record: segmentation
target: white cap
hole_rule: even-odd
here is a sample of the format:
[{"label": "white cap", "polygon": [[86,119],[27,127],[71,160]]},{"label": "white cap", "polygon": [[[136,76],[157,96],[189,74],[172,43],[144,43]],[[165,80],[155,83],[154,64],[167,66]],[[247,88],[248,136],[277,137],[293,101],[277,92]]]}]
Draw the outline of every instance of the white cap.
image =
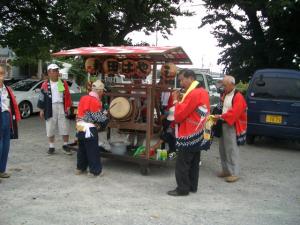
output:
[{"label": "white cap", "polygon": [[50,64],[49,66],[48,64],[47,70],[53,69],[51,70],[58,69],[59,69],[59,66],[56,64]]},{"label": "white cap", "polygon": [[104,85],[100,80],[96,80],[96,81],[92,83],[92,89],[99,90],[105,90],[105,86]]}]

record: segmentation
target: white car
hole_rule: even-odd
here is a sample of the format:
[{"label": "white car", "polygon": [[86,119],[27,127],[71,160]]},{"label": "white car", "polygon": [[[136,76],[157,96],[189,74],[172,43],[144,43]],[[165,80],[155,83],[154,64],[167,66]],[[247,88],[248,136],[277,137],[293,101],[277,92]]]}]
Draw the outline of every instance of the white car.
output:
[{"label": "white car", "polygon": [[[41,90],[41,86],[44,81],[44,80],[29,79],[25,79],[11,85],[11,89],[12,88],[17,101],[22,118],[28,118],[31,114],[39,111],[38,107],[37,109],[37,104],[39,96]],[[77,93],[82,92],[80,88],[75,82],[71,81],[67,81],[68,84],[70,89],[70,93]]]}]

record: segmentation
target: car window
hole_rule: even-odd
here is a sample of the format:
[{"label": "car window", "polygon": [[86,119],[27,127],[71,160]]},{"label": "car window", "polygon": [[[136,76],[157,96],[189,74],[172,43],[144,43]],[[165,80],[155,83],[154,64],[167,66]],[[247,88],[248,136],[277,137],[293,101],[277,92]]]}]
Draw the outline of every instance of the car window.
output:
[{"label": "car window", "polygon": [[15,91],[28,91],[35,85],[40,81],[28,80],[23,80],[21,81],[20,81],[11,85],[11,88]]},{"label": "car window", "polygon": [[213,91],[212,87],[215,87],[215,83],[211,77],[210,76],[206,76],[207,81],[208,83],[208,87],[210,91]]},{"label": "car window", "polygon": [[253,82],[250,94],[251,97],[255,97],[269,99],[293,100],[297,100],[300,101],[300,79],[292,78],[269,77],[259,77],[261,78],[256,78]]},{"label": "car window", "polygon": [[42,83],[44,82],[40,82],[34,89],[34,90],[39,89],[41,89]]},{"label": "car window", "polygon": [[10,79],[6,79],[5,78],[4,83],[6,86],[10,86],[15,83],[23,79],[18,79],[12,78]]},{"label": "car window", "polygon": [[205,83],[204,78],[202,74],[196,74],[196,78],[199,83],[201,87],[205,88]]}]

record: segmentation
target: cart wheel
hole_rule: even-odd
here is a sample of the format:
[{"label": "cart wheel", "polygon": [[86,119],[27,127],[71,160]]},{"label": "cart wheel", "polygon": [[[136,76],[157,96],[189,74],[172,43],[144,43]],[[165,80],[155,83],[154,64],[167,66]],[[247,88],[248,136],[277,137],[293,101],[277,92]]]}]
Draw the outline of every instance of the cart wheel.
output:
[{"label": "cart wheel", "polygon": [[140,170],[141,174],[145,176],[149,174],[150,173],[150,169],[151,168],[147,167],[142,166]]}]

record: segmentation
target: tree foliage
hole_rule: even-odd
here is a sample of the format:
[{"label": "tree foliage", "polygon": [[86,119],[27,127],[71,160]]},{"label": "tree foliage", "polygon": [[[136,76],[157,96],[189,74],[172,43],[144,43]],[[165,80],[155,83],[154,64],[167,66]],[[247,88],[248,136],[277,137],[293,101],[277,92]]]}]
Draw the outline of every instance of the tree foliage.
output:
[{"label": "tree foliage", "polygon": [[161,32],[165,36],[170,33],[170,30],[176,26],[175,16],[192,15],[190,12],[181,10],[179,6],[182,1],[175,0],[110,0],[23,0],[2,0],[0,4],[0,20],[1,24],[0,31],[0,44],[10,46],[18,56],[24,59],[45,59],[49,57],[49,49],[54,51],[82,46],[95,46],[102,43],[104,46],[128,44],[129,40],[125,40],[126,35],[133,31],[143,31],[147,33],[155,31]]},{"label": "tree foliage", "polygon": [[219,47],[223,49],[218,63],[225,65],[225,73],[230,73],[242,80],[247,80],[252,73],[257,69],[264,68],[283,68],[300,69],[300,40],[299,36],[300,6],[300,1],[296,0],[204,0],[206,5],[208,14],[202,20],[201,28],[206,25],[213,25],[214,28],[213,35],[217,38]]}]

